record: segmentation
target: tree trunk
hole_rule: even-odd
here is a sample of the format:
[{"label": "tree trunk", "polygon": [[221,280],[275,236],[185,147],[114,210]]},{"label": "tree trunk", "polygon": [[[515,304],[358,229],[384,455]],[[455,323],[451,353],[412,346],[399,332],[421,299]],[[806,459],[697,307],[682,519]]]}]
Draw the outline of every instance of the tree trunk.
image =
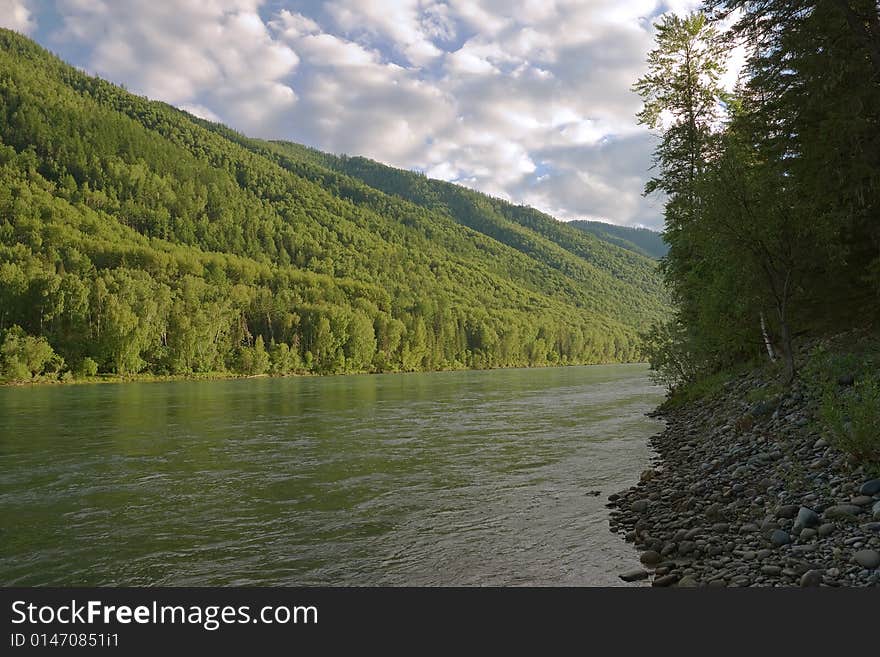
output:
[{"label": "tree trunk", "polygon": [[790,383],[794,380],[796,372],[795,369],[794,356],[792,344],[792,337],[789,325],[786,319],[784,310],[780,310],[780,329],[781,335],[785,369],[785,379],[786,383]]},{"label": "tree trunk", "polygon": [[765,316],[762,311],[760,314],[760,322],[762,335],[767,352],[770,360],[774,363],[778,360],[771,340],[767,331]]}]

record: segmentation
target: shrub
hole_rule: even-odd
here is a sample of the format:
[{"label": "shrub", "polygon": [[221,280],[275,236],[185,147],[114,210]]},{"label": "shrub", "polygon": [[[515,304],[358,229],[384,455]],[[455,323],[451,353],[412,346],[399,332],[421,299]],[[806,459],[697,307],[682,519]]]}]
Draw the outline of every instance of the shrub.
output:
[{"label": "shrub", "polygon": [[85,357],[80,363],[75,375],[78,377],[94,377],[98,371],[98,365],[96,361],[89,357]]},{"label": "shrub", "polygon": [[64,360],[56,354],[46,339],[42,337],[35,337],[27,335],[23,329],[15,324],[5,332],[0,349],[0,376],[8,381],[17,382],[28,381],[37,376],[48,374],[57,374],[64,368]]},{"label": "shrub", "polygon": [[820,406],[820,417],[831,432],[832,438],[839,448],[864,461],[880,463],[880,379],[873,377],[859,380],[850,388],[827,387]]}]

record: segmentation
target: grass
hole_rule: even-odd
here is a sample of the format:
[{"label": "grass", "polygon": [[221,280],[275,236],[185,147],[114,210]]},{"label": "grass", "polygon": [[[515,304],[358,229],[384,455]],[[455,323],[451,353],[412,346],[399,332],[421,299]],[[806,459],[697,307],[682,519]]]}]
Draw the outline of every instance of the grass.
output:
[{"label": "grass", "polygon": [[732,371],[722,371],[707,376],[672,391],[665,402],[661,406],[661,410],[670,410],[697,401],[711,399],[721,393],[725,384],[732,376]]},{"label": "grass", "polygon": [[[880,340],[868,334],[856,334],[845,340],[829,341],[813,350],[800,372],[811,397],[818,401],[817,416],[822,429],[834,445],[874,472],[880,470]],[[854,385],[841,385],[840,378],[850,376],[854,378]]]}]

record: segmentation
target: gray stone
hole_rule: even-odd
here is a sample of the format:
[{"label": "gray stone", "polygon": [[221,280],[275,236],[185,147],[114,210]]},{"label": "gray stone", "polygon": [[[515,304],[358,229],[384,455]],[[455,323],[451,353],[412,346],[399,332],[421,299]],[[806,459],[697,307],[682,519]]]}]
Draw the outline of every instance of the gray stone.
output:
[{"label": "gray stone", "polygon": [[779,518],[791,519],[795,517],[799,512],[799,505],[783,505],[778,508],[775,515]]},{"label": "gray stone", "polygon": [[655,578],[652,583],[652,586],[657,587],[666,587],[670,586],[675,583],[679,580],[679,576],[675,574],[669,574],[658,578]]},{"label": "gray stone", "polygon": [[770,538],[770,542],[775,546],[780,547],[787,544],[791,543],[791,538],[789,534],[783,530],[777,529],[771,533]]},{"label": "gray stone", "polygon": [[799,537],[802,540],[808,541],[813,539],[818,534],[817,530],[810,528],[805,528],[801,530]]},{"label": "gray stone", "polygon": [[771,414],[776,408],[774,404],[767,402],[758,402],[752,406],[750,411],[752,415],[758,417]]},{"label": "gray stone", "polygon": [[795,521],[795,527],[804,528],[811,528],[819,525],[820,521],[818,514],[814,511],[806,507],[799,507]]},{"label": "gray stone", "polygon": [[764,565],[760,568],[762,574],[770,576],[776,576],[780,575],[782,571],[782,567],[775,565],[770,564]]},{"label": "gray stone", "polygon": [[880,493],[880,478],[867,481],[860,487],[859,492],[862,495],[872,496]]},{"label": "gray stone", "polygon": [[641,499],[634,502],[630,505],[630,510],[635,513],[642,513],[646,511],[649,505],[649,501],[645,499]]},{"label": "gray stone", "polygon": [[852,498],[851,500],[852,504],[859,506],[866,506],[870,505],[874,502],[873,497],[866,495],[860,495]]},{"label": "gray stone", "polygon": [[869,569],[876,569],[880,564],[880,554],[877,550],[865,549],[864,550],[860,550],[853,555],[853,558],[855,562],[864,568]]},{"label": "gray stone", "polygon": [[831,523],[827,523],[820,525],[817,531],[820,537],[826,537],[833,533],[835,529],[835,525]]},{"label": "gray stone", "polygon": [[838,377],[838,385],[845,387],[853,386],[855,381],[855,376],[852,374],[848,374]]},{"label": "gray stone", "polygon": [[649,577],[649,573],[643,569],[639,569],[631,571],[619,575],[620,579],[626,582],[633,582],[645,579]]},{"label": "gray stone", "polygon": [[678,580],[677,586],[681,588],[695,588],[699,586],[698,582],[693,576],[687,575]]},{"label": "gray stone", "polygon": [[800,582],[800,587],[817,587],[822,583],[823,571],[816,569],[806,571],[801,577]]},{"label": "gray stone", "polygon": [[649,550],[640,555],[640,560],[643,564],[650,565],[659,563],[661,559],[661,555],[657,552],[653,550]]},{"label": "gray stone", "polygon": [[825,518],[840,518],[842,519],[854,517],[862,511],[861,507],[851,504],[839,504],[826,508],[823,514]]}]

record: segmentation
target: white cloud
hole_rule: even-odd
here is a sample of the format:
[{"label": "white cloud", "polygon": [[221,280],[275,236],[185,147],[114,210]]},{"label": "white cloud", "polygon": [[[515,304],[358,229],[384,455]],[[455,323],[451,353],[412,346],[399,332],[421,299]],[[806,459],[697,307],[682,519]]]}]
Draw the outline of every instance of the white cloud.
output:
[{"label": "white cloud", "polygon": [[597,217],[623,224],[660,225],[661,201],[640,196],[650,167],[651,138],[633,119],[640,101],[629,88],[644,70],[645,56],[653,45],[653,23],[663,11],[690,12],[698,0],[347,0],[285,2],[256,0],[181,0],[175,3],[126,0],[55,0],[62,28],[53,39],[76,63],[143,94],[170,102],[210,120],[221,120],[244,133],[303,142],[325,150],[364,155],[396,166],[424,170],[430,176],[459,182],[516,202],[528,202],[561,218]]},{"label": "white cloud", "polygon": [[403,56],[408,64],[417,66],[426,64],[444,53],[433,42],[433,38],[452,29],[445,17],[442,3],[427,3],[416,0],[339,0],[326,3],[325,10],[333,19],[335,24],[345,35],[354,36],[360,35],[377,37],[389,44]]},{"label": "white cloud", "polygon": [[257,11],[261,2],[254,0],[184,0],[173,3],[145,3],[134,0],[58,0],[58,11],[63,21],[63,29],[54,37],[60,42],[72,41],[78,44],[94,43],[86,62],[87,68],[109,79],[123,82],[132,90],[176,105],[200,108],[201,116],[208,112],[214,120],[221,119],[246,132],[263,136],[272,136],[279,113],[289,110],[296,102],[296,94],[284,80],[298,66],[299,58],[291,48],[273,38]]},{"label": "white cloud", "polygon": [[0,0],[0,27],[7,28],[25,34],[30,34],[36,27],[36,23],[32,16],[29,4],[26,0]]},{"label": "white cloud", "polygon": [[222,122],[221,118],[208,108],[198,104],[190,104],[187,103],[179,105],[179,109],[183,110],[200,118],[214,122]]}]

